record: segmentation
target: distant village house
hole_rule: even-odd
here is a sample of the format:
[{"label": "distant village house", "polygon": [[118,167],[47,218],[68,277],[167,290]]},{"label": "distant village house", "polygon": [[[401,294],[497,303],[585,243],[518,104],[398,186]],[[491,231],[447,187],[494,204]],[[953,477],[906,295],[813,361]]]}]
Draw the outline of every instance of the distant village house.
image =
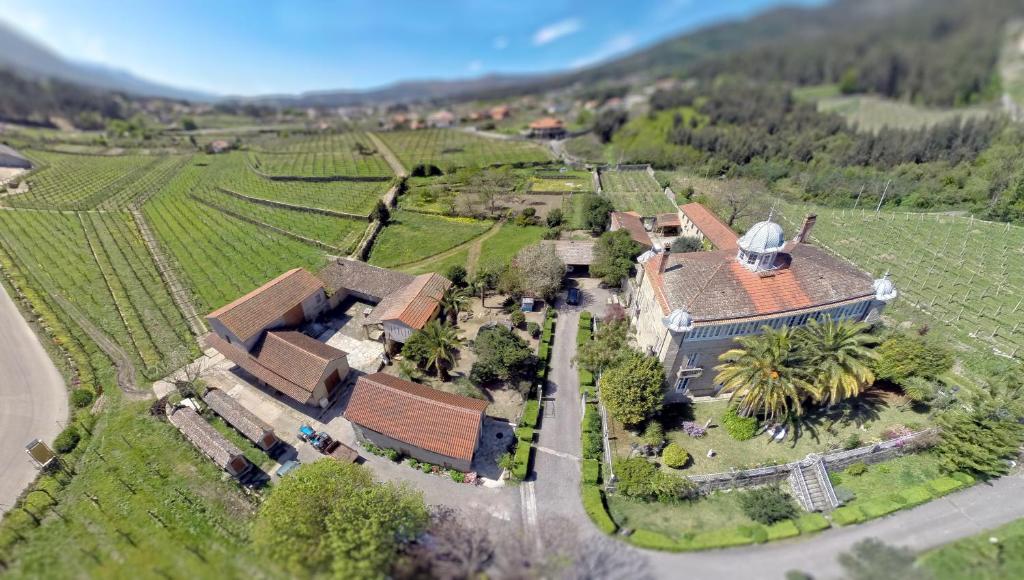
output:
[{"label": "distant village house", "polygon": [[531,122],[529,126],[529,136],[533,138],[544,139],[561,139],[565,137],[567,133],[563,121],[553,117],[544,117]]}]

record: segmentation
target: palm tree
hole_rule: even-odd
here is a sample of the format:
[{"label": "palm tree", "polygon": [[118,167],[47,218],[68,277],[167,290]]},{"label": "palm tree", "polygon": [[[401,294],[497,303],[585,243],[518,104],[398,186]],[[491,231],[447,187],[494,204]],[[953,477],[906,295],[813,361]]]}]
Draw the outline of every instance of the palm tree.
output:
[{"label": "palm tree", "polygon": [[463,342],[454,327],[446,325],[435,319],[426,325],[421,331],[426,356],[424,361],[428,370],[433,366],[439,379],[445,380],[447,376],[446,366],[453,363],[456,352]]},{"label": "palm tree", "polygon": [[762,414],[770,421],[792,415],[801,415],[803,411],[802,400],[809,394],[815,394],[814,386],[805,380],[794,363],[793,334],[788,327],[777,331],[766,327],[763,334],[741,337],[736,340],[738,347],[724,353],[718,358],[722,363],[714,368],[718,373],[715,381],[723,386],[722,391],[731,393],[730,401],[740,397],[740,411],[747,416]]},{"label": "palm tree", "polygon": [[457,321],[458,314],[465,308],[469,301],[469,296],[466,290],[455,286],[451,286],[441,295],[440,304],[445,316],[449,319],[450,324],[455,325]]},{"label": "palm tree", "polygon": [[806,378],[817,386],[820,392],[819,400],[830,405],[860,395],[863,390],[874,383],[875,378],[870,365],[878,356],[871,347],[879,341],[874,336],[867,333],[867,324],[847,321],[838,321],[828,318],[824,323],[813,319],[802,332],[800,340]]}]

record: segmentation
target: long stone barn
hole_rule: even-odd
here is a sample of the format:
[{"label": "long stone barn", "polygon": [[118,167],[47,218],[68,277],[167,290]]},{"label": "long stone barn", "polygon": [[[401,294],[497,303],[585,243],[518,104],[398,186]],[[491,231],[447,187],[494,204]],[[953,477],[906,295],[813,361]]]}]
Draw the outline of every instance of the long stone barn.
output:
[{"label": "long stone barn", "polygon": [[411,382],[383,373],[376,373],[358,378],[344,416],[352,423],[358,439],[380,447],[393,449],[404,455],[429,463],[466,472],[471,471],[473,458],[479,445],[487,402],[449,393]]}]

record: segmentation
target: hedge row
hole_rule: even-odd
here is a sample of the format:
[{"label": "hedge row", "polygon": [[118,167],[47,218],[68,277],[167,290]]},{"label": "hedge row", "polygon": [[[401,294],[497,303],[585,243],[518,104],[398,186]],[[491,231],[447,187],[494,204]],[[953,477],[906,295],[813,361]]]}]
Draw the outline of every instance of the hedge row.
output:
[{"label": "hedge row", "polygon": [[529,399],[525,405],[520,426],[523,427],[536,428],[538,424],[540,413],[540,409],[541,405],[539,400],[535,399]]},{"label": "hedge row", "polygon": [[529,471],[529,465],[532,453],[532,446],[526,442],[521,442],[517,445],[514,457],[514,464],[512,470],[512,477],[517,480],[521,481],[525,480]]},{"label": "hedge row", "polygon": [[584,459],[582,463],[582,479],[584,484],[596,485],[600,482],[601,464],[598,460],[592,459]]},{"label": "hedge row", "polygon": [[832,512],[832,520],[837,524],[843,526],[856,524],[904,509],[917,506],[972,484],[976,480],[971,476],[964,473],[956,473],[951,476],[944,476],[930,480],[924,484],[911,487],[889,495],[841,507]]},{"label": "hedge row", "polygon": [[600,460],[603,452],[603,439],[600,416],[596,404],[588,403],[585,407],[581,431],[581,440],[582,454],[585,459]]},{"label": "hedge row", "polygon": [[648,530],[636,530],[629,538],[630,543],[643,548],[671,551],[693,551],[731,547],[772,541],[795,537],[799,535],[813,533],[829,527],[828,521],[820,514],[806,514],[795,520],[784,520],[768,526],[755,524],[716,529],[695,533],[689,533],[677,538]]},{"label": "hedge row", "polygon": [[597,527],[603,532],[607,534],[613,534],[617,531],[618,527],[609,514],[604,501],[603,493],[599,487],[595,485],[584,484],[582,487],[582,499],[585,510]]},{"label": "hedge row", "polygon": [[530,427],[523,426],[516,429],[515,432],[517,440],[528,443],[532,443],[534,436],[534,428]]}]

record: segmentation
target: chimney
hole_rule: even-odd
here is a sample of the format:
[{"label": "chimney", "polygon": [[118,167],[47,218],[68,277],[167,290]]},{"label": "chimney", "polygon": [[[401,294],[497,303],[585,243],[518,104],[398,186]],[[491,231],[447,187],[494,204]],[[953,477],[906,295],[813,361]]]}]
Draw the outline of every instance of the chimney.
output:
[{"label": "chimney", "polygon": [[810,235],[810,232],[816,221],[816,214],[810,213],[812,214],[807,214],[797,235],[794,239],[794,242],[799,243],[807,243]]}]

